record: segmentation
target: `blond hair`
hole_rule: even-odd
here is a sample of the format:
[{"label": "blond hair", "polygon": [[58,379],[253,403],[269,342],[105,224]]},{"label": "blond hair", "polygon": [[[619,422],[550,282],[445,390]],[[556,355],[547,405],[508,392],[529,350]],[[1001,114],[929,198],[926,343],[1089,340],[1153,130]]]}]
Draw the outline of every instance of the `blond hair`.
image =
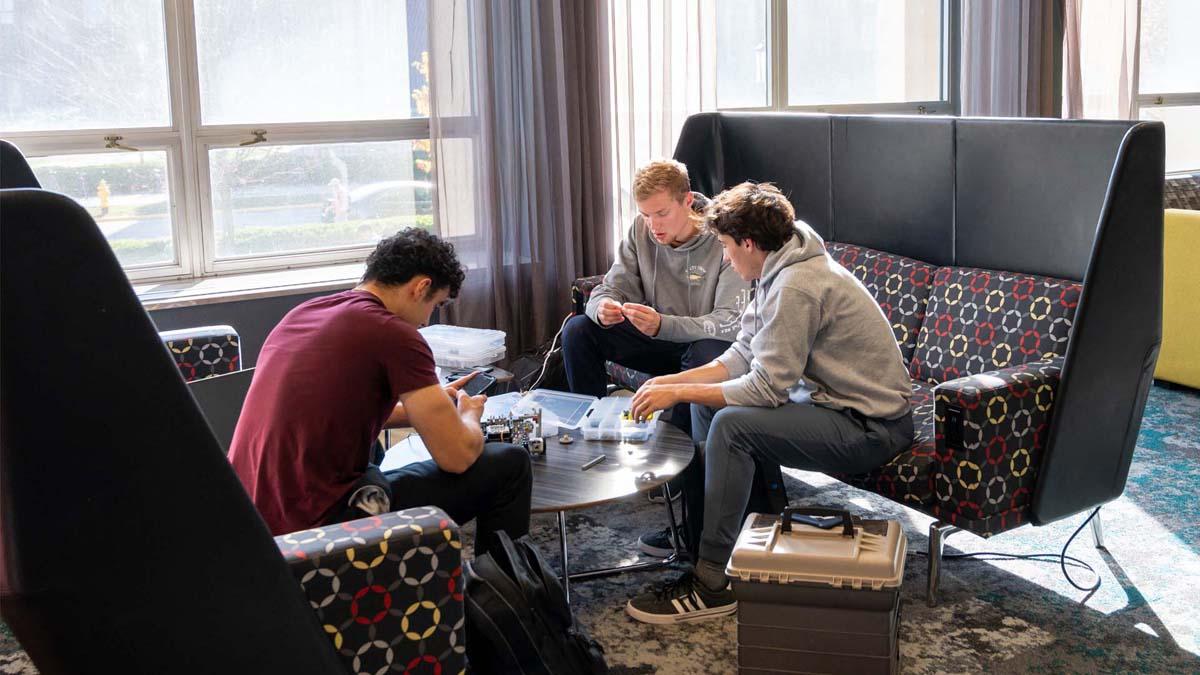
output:
[{"label": "blond hair", "polygon": [[633,178],[633,193],[635,200],[643,200],[658,192],[665,190],[678,201],[682,201],[690,191],[690,181],[686,166],[680,162],[670,159],[661,159],[650,162],[638,169]]},{"label": "blond hair", "polygon": [[[634,176],[632,192],[635,200],[640,201],[646,199],[664,190],[675,200],[682,203],[690,191],[690,180],[686,165],[673,159],[660,159],[652,161],[638,169]],[[691,210],[688,214],[689,221],[698,228],[705,221],[703,215]]]}]

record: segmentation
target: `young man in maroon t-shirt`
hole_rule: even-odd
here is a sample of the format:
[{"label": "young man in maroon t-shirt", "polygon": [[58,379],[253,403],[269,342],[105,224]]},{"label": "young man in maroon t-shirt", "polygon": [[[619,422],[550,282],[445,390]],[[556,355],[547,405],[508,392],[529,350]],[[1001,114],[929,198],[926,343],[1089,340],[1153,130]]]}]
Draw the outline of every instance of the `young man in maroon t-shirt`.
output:
[{"label": "young man in maroon t-shirt", "polygon": [[[423,230],[413,228],[382,240],[369,257],[362,281],[354,290],[309,300],[289,312],[265,340],[230,449],[230,461],[273,534],[277,535],[368,515],[351,503],[351,495],[364,486],[375,485],[390,493],[391,510],[427,505],[439,506],[460,524],[478,517],[477,554],[485,549],[491,531],[502,529],[515,538],[527,533],[529,525],[531,477],[528,453],[511,444],[484,443],[479,422],[486,396],[468,396],[461,388],[466,378],[444,388],[438,381],[431,351],[417,329],[427,323],[434,308],[457,294],[465,277],[452,245]],[[381,474],[370,449],[382,428],[414,426],[433,459]]]}]

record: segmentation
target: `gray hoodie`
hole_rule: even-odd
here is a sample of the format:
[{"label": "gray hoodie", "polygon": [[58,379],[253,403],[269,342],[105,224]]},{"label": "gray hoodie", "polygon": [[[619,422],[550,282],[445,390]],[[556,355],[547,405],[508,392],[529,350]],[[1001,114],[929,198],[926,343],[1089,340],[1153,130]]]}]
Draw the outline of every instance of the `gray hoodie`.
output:
[{"label": "gray hoodie", "polygon": [[721,384],[728,405],[776,407],[789,401],[813,403],[837,410],[849,407],[870,418],[897,419],[909,410],[910,380],[888,321],[869,292],[852,274],[828,256],[821,238],[802,221],[796,221],[796,235],[766,258],[753,303],[743,314],[740,333],[731,348],[718,358],[733,378]]},{"label": "gray hoodie", "polygon": [[[661,326],[656,339],[684,343],[710,338],[733,341],[739,328],[739,317],[749,301],[749,286],[722,257],[722,249],[715,235],[703,231],[678,247],[657,243],[639,214],[620,245],[613,264],[601,284],[594,288],[585,310],[586,315],[598,324],[597,309],[602,300],[611,299],[619,303],[632,302],[653,306],[661,314]],[[702,194],[693,192],[693,211],[702,211],[709,201]]]}]

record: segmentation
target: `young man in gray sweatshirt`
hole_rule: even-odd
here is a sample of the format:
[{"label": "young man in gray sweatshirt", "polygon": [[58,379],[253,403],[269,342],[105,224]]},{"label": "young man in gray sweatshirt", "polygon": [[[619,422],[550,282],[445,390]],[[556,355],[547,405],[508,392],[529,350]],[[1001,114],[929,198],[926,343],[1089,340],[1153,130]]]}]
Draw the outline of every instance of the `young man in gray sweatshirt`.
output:
[{"label": "young man in gray sweatshirt", "polygon": [[[686,166],[674,160],[656,160],[635,172],[632,189],[639,213],[620,245],[613,266],[592,293],[583,316],[572,317],[563,330],[563,358],[570,391],[603,398],[607,391],[606,360],[653,375],[676,373],[708,363],[728,349],[738,330],[740,316],[749,299],[749,286],[724,259],[715,234],[702,230],[702,213],[709,200],[691,189]],[[703,468],[695,461],[673,486],[686,492],[692,509],[701,508]],[[639,550],[650,555],[665,556],[674,551],[669,527],[639,537]],[[688,404],[682,403],[672,411],[671,422],[690,435],[691,416]]]},{"label": "young man in gray sweatshirt", "polygon": [[[633,191],[639,213],[619,247],[613,264],[601,284],[593,289],[584,316],[573,317],[564,328],[563,345],[564,364],[571,392],[603,397],[606,392],[605,360],[654,375],[664,375],[707,363],[726,350],[738,331],[740,315],[749,298],[748,286],[724,259],[715,235],[702,231],[702,212],[708,201],[702,194],[691,192],[686,167],[675,160],[658,160],[641,167],[634,176]],[[691,425],[685,408],[675,421],[687,430]]]},{"label": "young man in gray sweatshirt", "polygon": [[741,277],[756,284],[755,299],[742,316],[740,332],[731,348],[710,364],[648,381],[635,395],[631,410],[638,417],[685,402],[692,403],[693,439],[704,447],[705,479],[703,533],[694,570],[659,590],[638,596],[626,605],[629,615],[649,623],[674,623],[731,614],[737,608],[723,572],[738,534],[749,495],[755,460],[794,468],[832,473],[861,473],[877,467],[910,446],[913,436],[910,381],[890,326],[868,290],[826,253],[822,239],[802,221],[795,221],[792,205],[773,185],[745,182],[717,196],[708,209],[707,229],[716,234],[729,261]]}]

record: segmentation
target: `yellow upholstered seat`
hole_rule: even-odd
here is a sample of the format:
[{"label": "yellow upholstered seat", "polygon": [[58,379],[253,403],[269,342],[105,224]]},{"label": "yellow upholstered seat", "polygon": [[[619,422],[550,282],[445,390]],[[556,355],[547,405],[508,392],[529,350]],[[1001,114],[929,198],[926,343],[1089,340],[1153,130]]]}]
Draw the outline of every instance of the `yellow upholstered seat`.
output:
[{"label": "yellow upholstered seat", "polygon": [[1164,219],[1164,281],[1162,330],[1163,342],[1155,373],[1156,378],[1200,389],[1200,262],[1196,256],[1200,249],[1200,210],[1166,209]]}]

